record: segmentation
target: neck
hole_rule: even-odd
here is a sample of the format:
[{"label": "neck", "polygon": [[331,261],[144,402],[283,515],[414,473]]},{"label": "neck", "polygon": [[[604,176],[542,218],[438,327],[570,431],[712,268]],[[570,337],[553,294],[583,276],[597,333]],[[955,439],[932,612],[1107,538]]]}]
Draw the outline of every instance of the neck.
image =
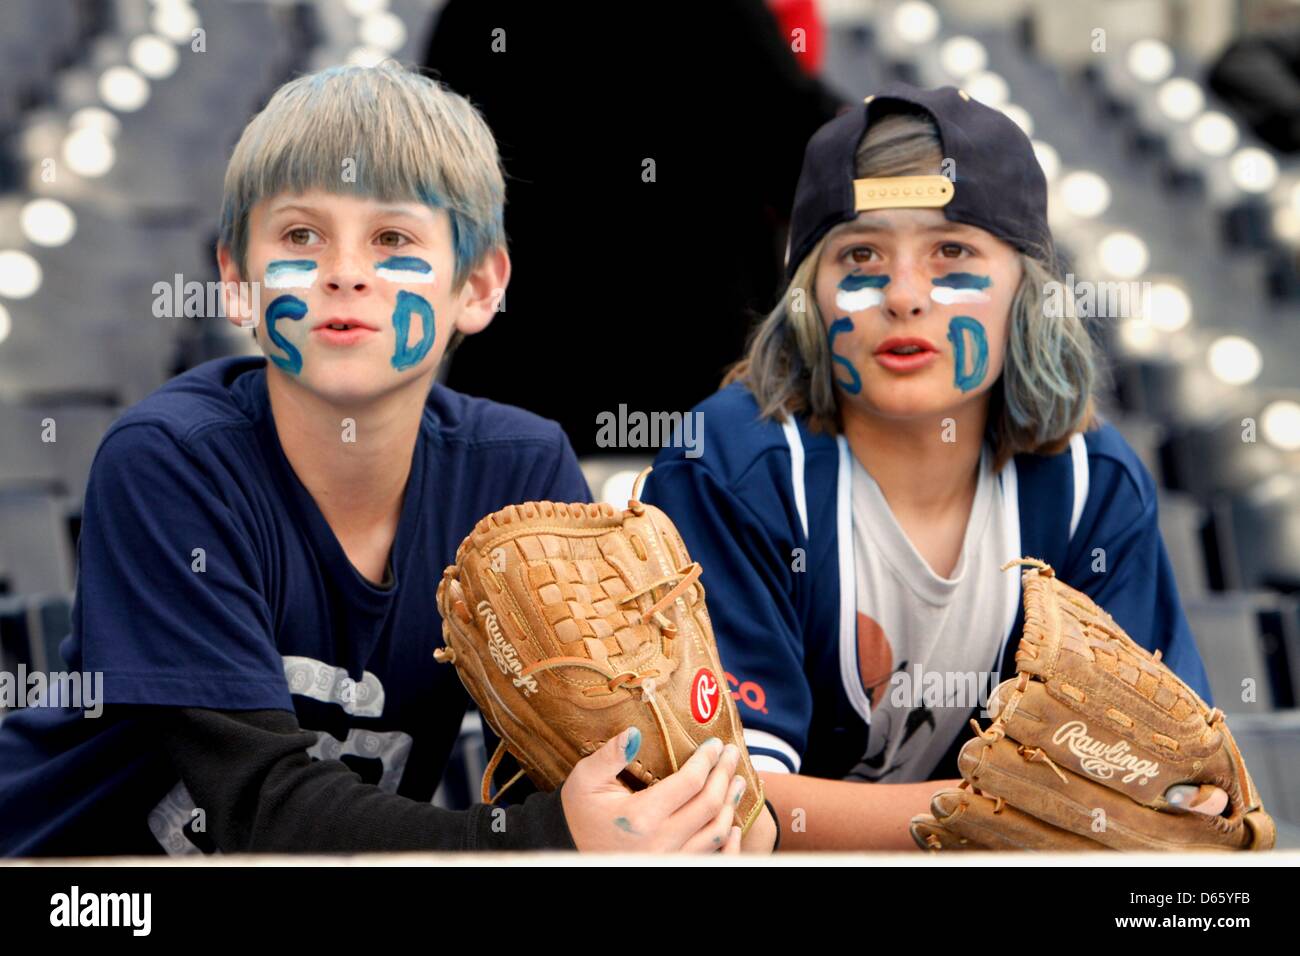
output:
[{"label": "neck", "polygon": [[893,510],[920,516],[943,514],[950,509],[969,503],[976,486],[988,410],[987,396],[959,408],[929,417],[904,420],[890,419],[873,415],[847,402],[841,406],[844,432],[852,453],[877,483]]},{"label": "neck", "polygon": [[[422,376],[402,388],[362,403],[339,404],[329,401],[301,387],[276,370],[268,367],[268,390],[280,443],[290,464],[319,507],[326,520],[340,537],[385,525],[397,525],[425,402],[412,400],[412,389],[426,395],[432,376]],[[345,429],[344,419],[352,419],[351,436]]]}]

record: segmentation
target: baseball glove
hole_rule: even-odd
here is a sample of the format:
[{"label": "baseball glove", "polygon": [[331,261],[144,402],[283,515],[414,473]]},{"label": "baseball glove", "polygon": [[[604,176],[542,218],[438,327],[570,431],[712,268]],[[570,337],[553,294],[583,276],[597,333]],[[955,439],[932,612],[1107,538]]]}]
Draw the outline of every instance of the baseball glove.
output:
[{"label": "baseball glove", "polygon": [[[1211,709],[1155,655],[1140,647],[1091,599],[1057,579],[1051,567],[1035,559],[1021,559],[1004,566],[1028,565],[1022,576],[1025,622],[1015,659],[1019,676],[996,687],[987,704],[992,723],[985,731],[972,719],[977,736],[964,745],[957,761],[963,780],[959,788],[941,790],[932,797],[931,814],[913,817],[910,830],[919,847],[931,849],[1062,850],[1264,850],[1274,846],[1275,832],[1220,709]],[[1216,785],[1229,795],[1223,815],[1173,811],[1164,794],[1172,784]]]},{"label": "baseball glove", "polygon": [[649,786],[677,770],[700,744],[713,736],[740,747],[742,758],[737,770],[748,781],[736,818],[746,832],[764,806],[763,788],[751,765],[742,736],[742,727],[717,653],[697,563],[692,562],[675,527],[662,511],[633,499],[621,514],[606,504],[529,503],[505,508],[482,519],[457,550],[456,563],[445,570],[437,595],[446,647],[434,652],[438,661],[454,663],[462,681],[501,741],[481,782],[483,802],[492,802],[491,777],[507,749],[523,768],[501,790],[526,773],[538,787],[549,791],[561,786],[576,762],[631,725],[641,728],[644,744],[623,775],[632,790]]}]

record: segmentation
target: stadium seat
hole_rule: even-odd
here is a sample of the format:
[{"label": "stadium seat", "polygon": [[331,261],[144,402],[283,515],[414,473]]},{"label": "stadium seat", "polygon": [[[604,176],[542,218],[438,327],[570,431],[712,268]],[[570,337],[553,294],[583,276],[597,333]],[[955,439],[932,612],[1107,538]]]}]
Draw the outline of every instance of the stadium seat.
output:
[{"label": "stadium seat", "polygon": [[34,486],[0,488],[0,564],[12,593],[25,594],[72,591],[74,558],[67,532],[67,502],[48,487]]},{"label": "stadium seat", "polygon": [[1268,714],[1234,714],[1229,716],[1229,726],[1247,764],[1265,807],[1277,820],[1300,827],[1300,709]]},{"label": "stadium seat", "polygon": [[1232,588],[1276,588],[1288,592],[1300,591],[1300,482],[1283,473],[1272,476],[1241,492],[1218,497],[1213,504],[1212,512],[1216,538],[1220,543],[1225,585]]},{"label": "stadium seat", "polygon": [[1171,561],[1181,597],[1185,600],[1205,594],[1208,587],[1202,541],[1202,526],[1206,519],[1205,511],[1191,496],[1174,492],[1161,496],[1159,503],[1159,528]]},{"label": "stadium seat", "polygon": [[[1208,595],[1183,600],[1184,608],[1209,678],[1214,704],[1228,713],[1266,713],[1274,708],[1274,692],[1269,678],[1270,666],[1261,642],[1258,617],[1261,607],[1268,607],[1271,595],[1233,593]],[[1254,697],[1243,701],[1243,696]]]}]

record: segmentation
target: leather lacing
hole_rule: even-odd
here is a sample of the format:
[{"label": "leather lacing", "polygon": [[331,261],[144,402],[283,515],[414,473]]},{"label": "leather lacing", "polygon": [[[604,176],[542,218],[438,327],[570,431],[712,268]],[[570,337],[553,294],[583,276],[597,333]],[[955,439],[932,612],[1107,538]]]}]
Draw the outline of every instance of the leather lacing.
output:
[{"label": "leather lacing", "polygon": [[[679,769],[679,762],[670,734],[666,715],[655,692],[655,680],[661,675],[657,669],[615,671],[610,667],[586,657],[558,656],[538,661],[522,669],[518,675],[521,680],[539,672],[559,667],[579,667],[596,671],[606,678],[605,682],[585,689],[584,693],[591,696],[601,696],[613,693],[621,689],[642,691],[641,701],[649,706],[663,741],[673,773]],[[653,620],[660,628],[661,651],[667,656],[667,651],[662,642],[676,637],[678,629],[663,612],[695,585],[702,573],[702,567],[697,561],[673,575],[654,581],[617,599],[616,603],[625,604],[667,585],[672,585],[668,591],[643,612],[636,613],[633,625]],[[483,802],[491,804],[524,775],[521,769],[494,795],[490,795],[490,781],[507,748],[503,740],[498,745],[485,770],[481,790]]]}]

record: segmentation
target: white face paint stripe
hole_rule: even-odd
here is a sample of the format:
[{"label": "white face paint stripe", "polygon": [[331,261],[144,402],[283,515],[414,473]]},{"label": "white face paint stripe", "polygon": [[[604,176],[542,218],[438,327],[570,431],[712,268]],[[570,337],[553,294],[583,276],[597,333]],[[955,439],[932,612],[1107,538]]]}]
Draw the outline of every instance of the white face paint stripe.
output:
[{"label": "white face paint stripe", "polygon": [[970,289],[957,289],[945,287],[933,287],[930,296],[934,302],[944,305],[949,305],[961,303],[986,303],[990,301],[990,296],[982,290]]},{"label": "white face paint stripe", "polygon": [[880,305],[883,301],[884,295],[883,290],[875,288],[865,288],[856,290],[838,290],[836,296],[836,306],[842,311],[851,313],[864,311]]},{"label": "white face paint stripe", "polygon": [[435,280],[434,271],[422,272],[411,270],[384,268],[377,268],[376,273],[379,277],[390,281],[407,285],[414,284],[432,284]]},{"label": "white face paint stripe", "polygon": [[315,282],[319,271],[314,268],[309,270],[287,270],[278,272],[268,271],[264,283],[267,288],[275,289],[310,288]]}]

